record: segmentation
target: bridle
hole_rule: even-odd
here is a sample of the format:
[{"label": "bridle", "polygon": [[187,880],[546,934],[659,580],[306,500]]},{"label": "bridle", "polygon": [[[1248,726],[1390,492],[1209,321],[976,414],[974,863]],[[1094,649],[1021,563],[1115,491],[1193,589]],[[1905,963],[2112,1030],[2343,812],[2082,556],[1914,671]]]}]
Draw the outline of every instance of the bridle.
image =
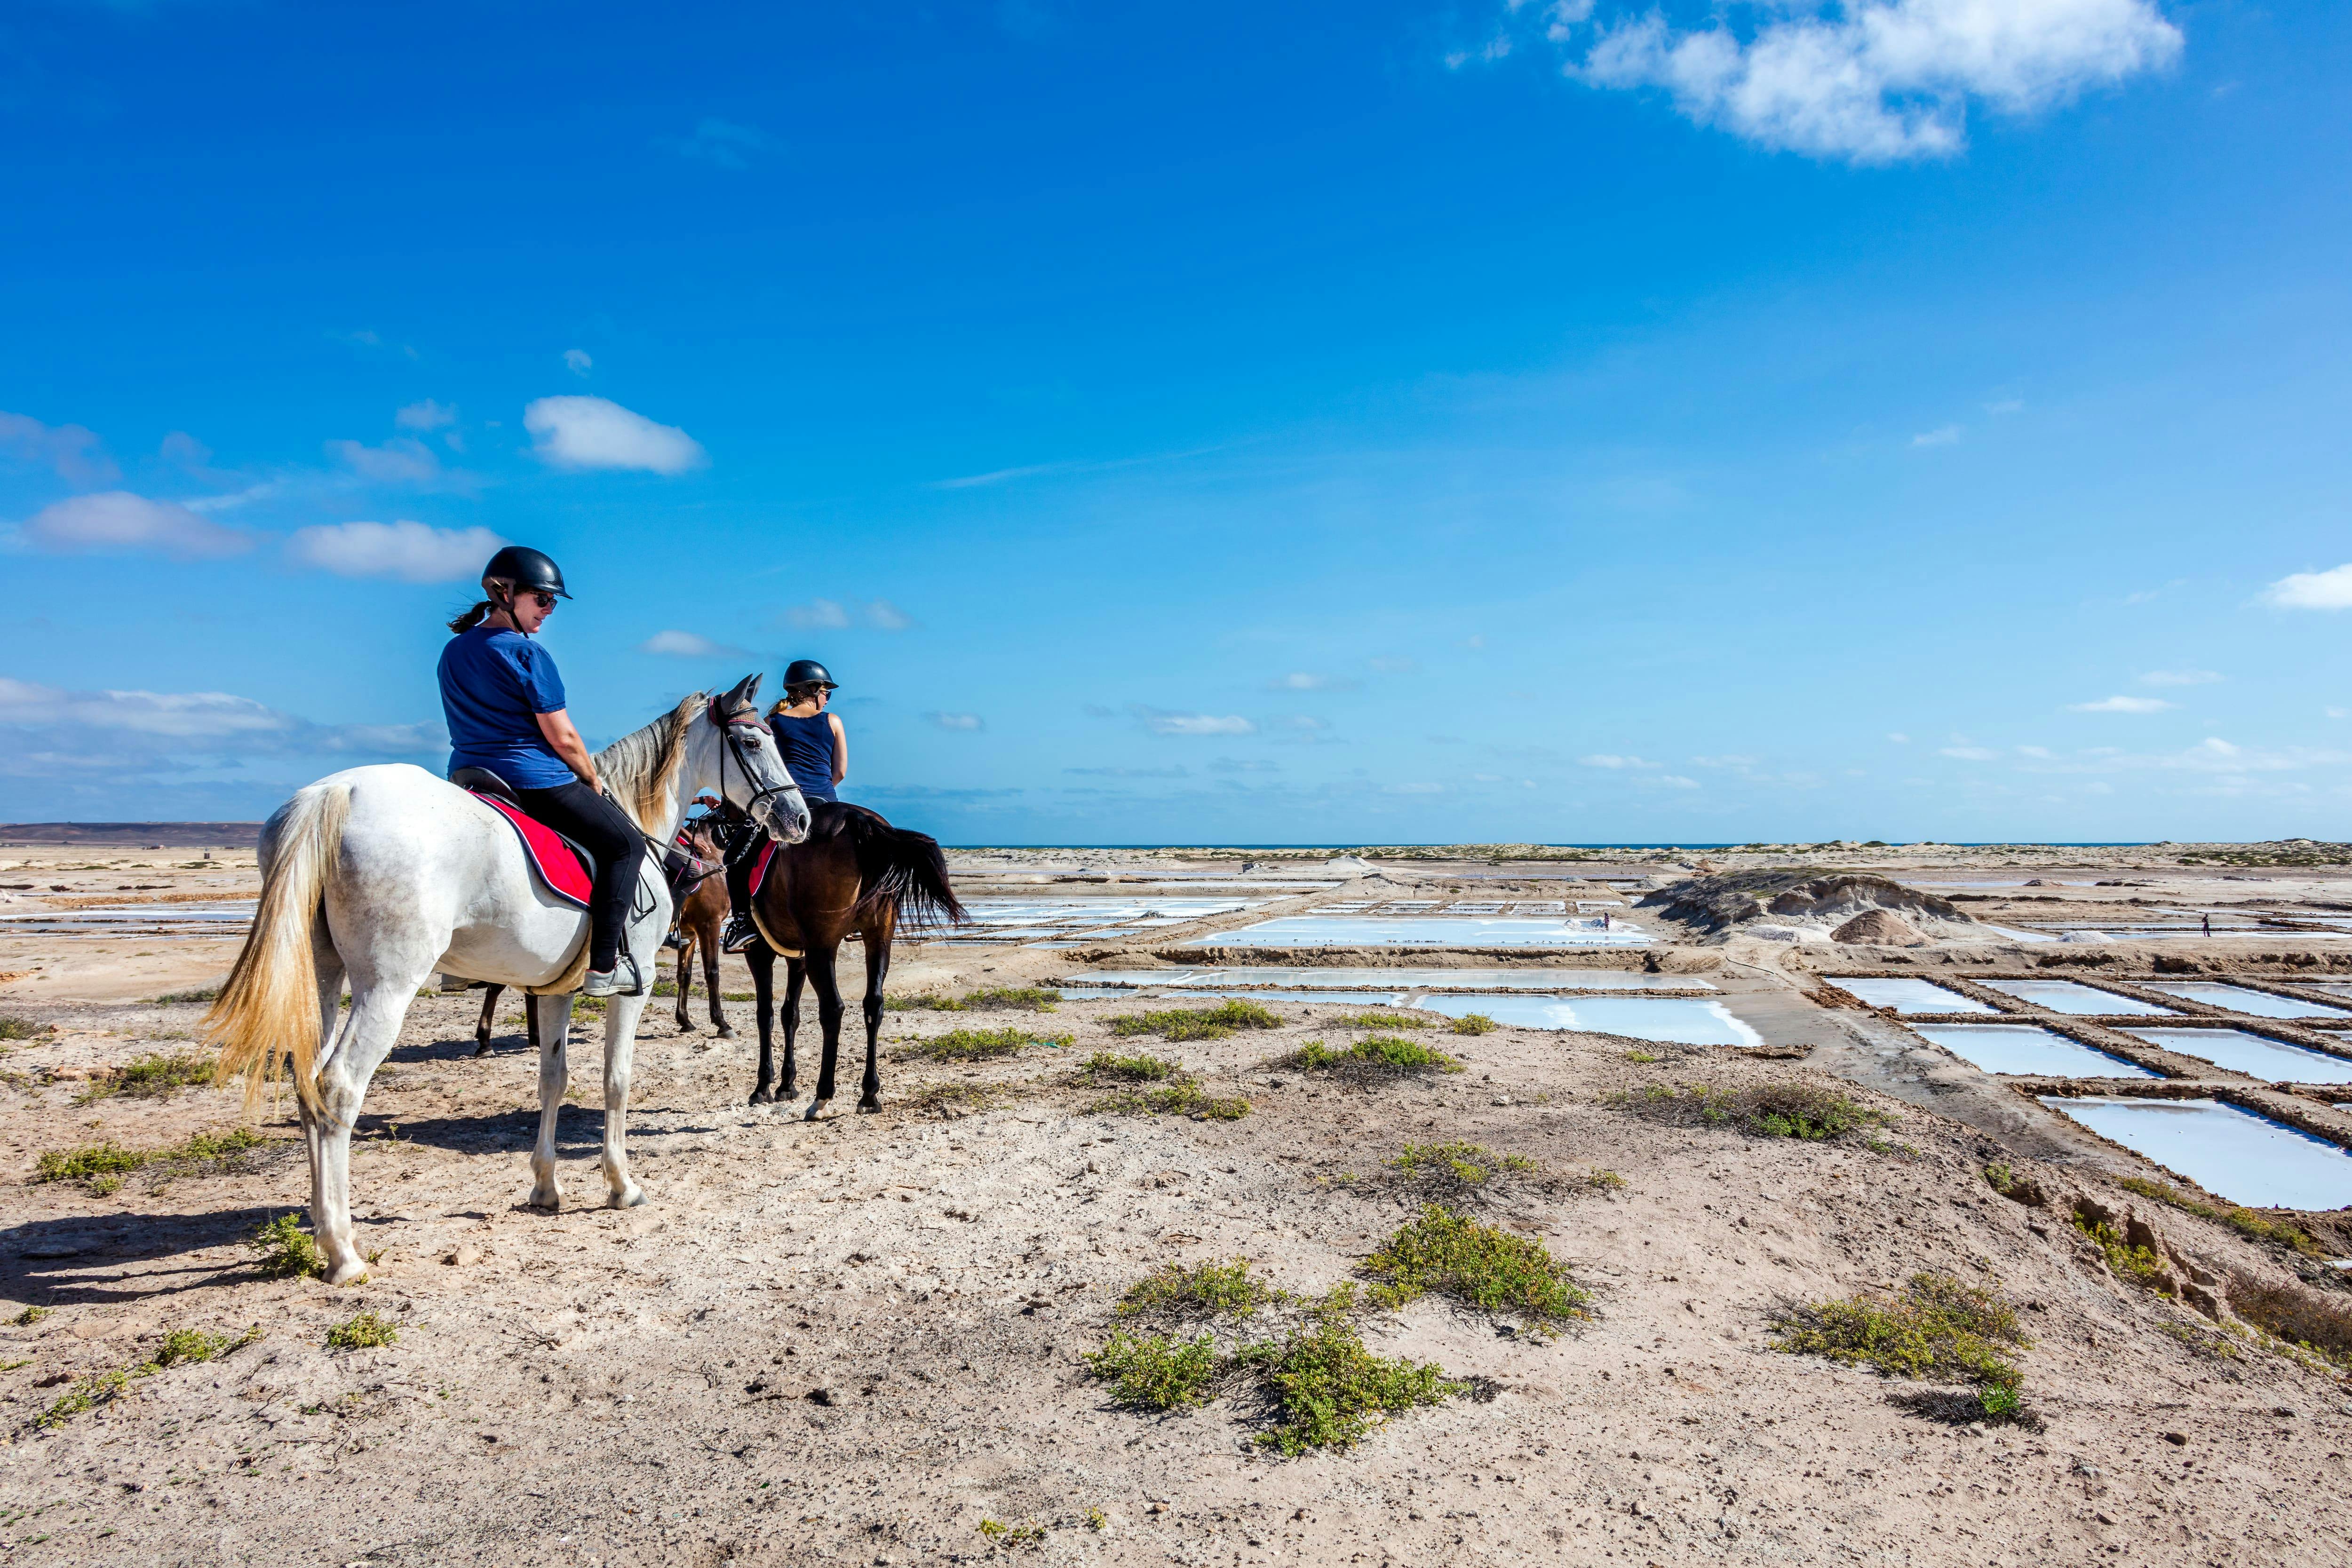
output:
[{"label": "bridle", "polygon": [[[725,779],[727,760],[730,754],[746,777],[747,787],[756,786],[756,778],[742,752],[742,739],[737,733],[738,727],[765,728],[754,708],[745,716],[721,715],[719,696],[713,696],[709,702],[708,716],[714,726],[719,727],[727,747],[719,758],[719,798],[727,800]],[[770,798],[797,788],[789,783],[763,788],[752,788],[750,800],[741,808],[749,822],[756,827],[761,803]],[[747,857],[761,835],[743,832],[741,849],[730,853],[726,865],[730,872],[741,858]]]}]

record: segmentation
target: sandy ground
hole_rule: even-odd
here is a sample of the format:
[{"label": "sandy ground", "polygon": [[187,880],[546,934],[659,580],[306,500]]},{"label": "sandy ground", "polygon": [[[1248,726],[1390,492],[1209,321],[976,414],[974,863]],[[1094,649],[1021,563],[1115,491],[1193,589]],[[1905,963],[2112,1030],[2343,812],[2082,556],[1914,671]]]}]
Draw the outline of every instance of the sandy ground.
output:
[{"label": "sandy ground", "polygon": [[[299,1148],[278,1141],[226,1171],[132,1176],[116,1192],[28,1181],[0,1233],[0,1320],[43,1306],[39,1321],[0,1328],[0,1552],[25,1563],[905,1563],[1003,1558],[1190,1563],[1585,1562],[2258,1563],[2342,1561],[2352,1547],[2352,1388],[2323,1362],[2254,1347],[2218,1356],[2203,1317],[2117,1279],[2066,1218],[2077,1195],[2141,1216],[2205,1273],[2284,1281],[2325,1272],[2114,1186],[2138,1166],[1979,1074],[1909,1065],[1880,1047],[1875,1015],[1800,1011],[1811,958],[1743,941],[1695,958],[1785,994],[1817,1048],[1801,1061],[1664,1051],[1604,1036],[1505,1030],[1473,1039],[1432,1032],[1468,1070],[1402,1086],[1351,1090],[1264,1065],[1306,1039],[1349,1040],[1337,1008],[1278,1005],[1283,1029],[1160,1049],[1253,1108],[1233,1123],[1104,1113],[1067,1076],[1129,1004],[1066,1001],[1052,1015],[891,1013],[885,1041],[1008,1022],[1071,1034],[1073,1043],[968,1070],[885,1057],[885,1114],[812,1124],[748,1107],[753,1042],[672,1032],[666,1001],[648,1009],[629,1131],[647,1207],[526,1209],[536,1070],[515,1025],[473,1059],[473,996],[423,998],[369,1099],[352,1179],[372,1276],[349,1290],[258,1277],[247,1237],[307,1197]],[[1398,1416],[1351,1450],[1283,1460],[1256,1445],[1265,1415],[1243,1395],[1169,1418],[1117,1410],[1084,1368],[1126,1286],[1167,1261],[1247,1256],[1276,1283],[1311,1292],[1349,1279],[1412,1206],[1376,1173],[1407,1142],[1469,1138],[1569,1178],[1605,1168],[1623,1187],[1500,1192],[1486,1216],[1541,1238],[1595,1294],[1592,1320],[1549,1343],[1429,1300],[1363,1322],[1375,1349],[1438,1362],[1477,1394]],[[236,1102],[205,1088],[83,1101],[91,1071],[188,1048],[199,1006],[137,1000],[218,976],[221,944],[6,939],[0,1014],[56,1026],[0,1055],[0,1159],[25,1181],[41,1151],[106,1140],[148,1148],[237,1123]],[[1925,1389],[1769,1347],[1775,1307],[1893,1285],[1922,1268],[1991,1284],[2019,1303],[2035,1344],[2021,1357],[2038,1430],[1950,1423],[1900,1401]],[[1885,1151],[1658,1125],[1611,1102],[1650,1086],[1825,1078],[1895,1116]],[[53,1428],[34,1422],[79,1376],[145,1360],[170,1328],[263,1333],[215,1363],[166,1368]],[[1095,955],[930,948],[910,956],[894,991],[1066,972]],[[598,1202],[596,1084],[562,1119],[566,1198]],[[56,859],[5,879],[99,897],[165,869]],[[398,1322],[393,1347],[334,1353],[325,1331],[367,1309]],[[2032,1208],[1996,1197],[1981,1173],[1995,1159],[2034,1177],[2051,1200]],[[960,1117],[919,1107],[937,1083],[996,1086],[994,1102]],[[2285,869],[2305,898],[2333,897],[2327,873]],[[982,1532],[989,1521],[1045,1527],[1034,1546]],[[2254,962],[2253,944],[2198,946],[2220,966]],[[1020,876],[1065,869],[1036,856],[985,869]],[[1105,874],[1103,857],[1066,856],[1069,873]],[[1874,956],[1931,967],[1945,954]]]}]

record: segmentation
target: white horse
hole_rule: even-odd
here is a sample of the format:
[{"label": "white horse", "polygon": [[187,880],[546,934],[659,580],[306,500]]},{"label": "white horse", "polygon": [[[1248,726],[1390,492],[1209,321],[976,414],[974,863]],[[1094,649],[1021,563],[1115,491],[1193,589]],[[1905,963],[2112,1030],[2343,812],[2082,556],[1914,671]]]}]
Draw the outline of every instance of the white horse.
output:
[{"label": "white horse", "polygon": [[[565,1037],[589,917],[541,887],[509,822],[469,793],[413,765],[378,765],[341,771],[302,789],[268,820],[259,844],[264,883],[252,929],[204,1028],[220,1048],[219,1080],[244,1075],[248,1108],[288,1061],[312,1169],[312,1221],[331,1283],[344,1283],[365,1270],[350,1223],[349,1143],[368,1082],[395,1041],[411,1002],[435,971],[549,993],[554,1005],[539,1008],[541,1113],[530,1202],[551,1210],[562,1203],[554,1168],[556,1116],[566,1085]],[[756,674],[716,698],[700,694],[596,755],[599,779],[655,846],[641,873],[658,907],[632,924],[627,942],[647,979],[671,911],[658,861],[694,795],[715,789],[787,844],[805,838],[811,815],[758,714]],[[614,1207],[645,1201],[629,1174],[623,1135],[635,1031],[648,996],[613,998],[606,1013],[603,1167]],[[353,993],[348,1016],[337,1020],[346,975]]]}]

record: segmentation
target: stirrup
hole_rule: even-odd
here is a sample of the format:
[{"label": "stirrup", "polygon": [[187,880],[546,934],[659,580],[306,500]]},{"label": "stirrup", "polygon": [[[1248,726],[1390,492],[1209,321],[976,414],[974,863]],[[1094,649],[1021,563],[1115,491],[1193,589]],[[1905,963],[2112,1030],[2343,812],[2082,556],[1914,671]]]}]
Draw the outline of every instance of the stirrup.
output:
[{"label": "stirrup", "polygon": [[617,956],[614,969],[610,971],[589,971],[585,977],[580,992],[583,997],[601,998],[618,996],[634,997],[644,993],[642,977],[631,955],[625,952]]},{"label": "stirrup", "polygon": [[759,935],[755,925],[749,915],[741,913],[731,913],[722,934],[720,944],[722,952],[729,954],[739,954],[746,952]]},{"label": "stirrup", "polygon": [[662,946],[664,949],[673,951],[683,951],[685,945],[685,936],[675,928],[663,937]]}]

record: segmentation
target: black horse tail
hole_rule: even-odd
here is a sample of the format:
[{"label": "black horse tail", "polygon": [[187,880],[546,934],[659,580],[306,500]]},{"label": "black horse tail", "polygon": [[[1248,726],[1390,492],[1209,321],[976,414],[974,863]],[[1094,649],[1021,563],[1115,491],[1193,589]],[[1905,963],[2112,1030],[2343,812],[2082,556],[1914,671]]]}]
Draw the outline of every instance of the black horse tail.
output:
[{"label": "black horse tail", "polygon": [[951,887],[943,853],[934,837],[893,827],[878,814],[864,808],[848,807],[845,824],[863,886],[856,914],[862,920],[884,904],[891,908],[898,930],[917,933],[965,922],[965,912]]}]

